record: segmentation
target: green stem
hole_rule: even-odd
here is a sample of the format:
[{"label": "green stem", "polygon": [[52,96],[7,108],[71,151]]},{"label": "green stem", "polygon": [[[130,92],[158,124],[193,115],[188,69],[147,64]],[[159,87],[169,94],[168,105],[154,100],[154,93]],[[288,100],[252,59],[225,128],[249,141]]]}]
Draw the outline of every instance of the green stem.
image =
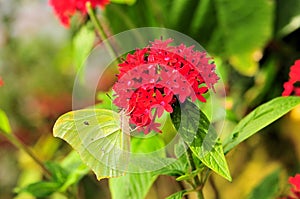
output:
[{"label": "green stem", "polygon": [[88,1],[86,4],[87,11],[89,15],[91,20],[93,23],[95,27],[98,32],[98,33],[102,40],[106,39],[107,37],[107,36],[98,19],[96,16],[96,15],[93,8],[92,7],[90,2]]},{"label": "green stem", "polygon": [[96,14],[93,8],[92,7],[91,3],[88,1],[86,4],[87,11],[90,18],[92,22],[93,23],[96,30],[99,35],[100,39],[103,41],[107,48],[107,49],[111,55],[112,56],[116,58],[117,58],[118,62],[121,63],[121,61],[117,55],[117,53],[109,41],[105,42],[104,42],[108,37],[103,28],[103,27],[100,22],[96,15]]},{"label": "green stem", "polygon": [[17,148],[21,149],[22,150],[28,155],[29,155],[36,164],[40,166],[44,173],[46,177],[50,179],[51,178],[51,174],[49,170],[45,167],[42,161],[33,153],[29,147],[28,147],[23,143],[13,134],[5,134],[4,132],[4,134],[9,141]]},{"label": "green stem", "polygon": [[202,181],[203,184],[205,184],[209,177],[211,173],[211,170],[208,168],[206,168],[205,176],[203,176]]},{"label": "green stem", "polygon": [[197,194],[198,199],[204,199],[204,195],[203,194],[202,189],[198,191]]},{"label": "green stem", "polygon": [[[191,170],[192,171],[196,170],[196,166],[194,162],[191,149],[188,147],[186,151],[187,156],[188,158],[188,162],[190,166]],[[193,180],[194,180],[195,187],[194,188],[198,187],[195,185],[200,185],[201,183],[197,175],[196,175]]]},{"label": "green stem", "polygon": [[[194,189],[197,191],[198,199],[204,199],[203,192],[202,193],[203,188],[203,184],[200,180],[198,175],[195,175],[193,179],[194,183]],[[193,154],[190,148],[188,147],[186,151],[186,152],[188,159],[189,164],[191,168],[191,171],[193,171],[197,169],[193,159],[193,155],[191,154]]]}]

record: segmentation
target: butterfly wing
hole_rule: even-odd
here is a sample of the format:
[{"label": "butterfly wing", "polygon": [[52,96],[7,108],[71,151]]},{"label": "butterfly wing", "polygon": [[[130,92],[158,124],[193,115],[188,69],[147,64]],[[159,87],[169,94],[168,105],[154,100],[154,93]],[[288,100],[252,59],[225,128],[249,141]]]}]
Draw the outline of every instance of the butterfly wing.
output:
[{"label": "butterfly wing", "polygon": [[121,119],[118,113],[110,110],[102,109],[85,109],[70,112],[63,115],[56,121],[53,131],[55,137],[59,137],[67,142],[78,152],[82,159],[95,173],[98,179],[121,176],[126,171],[128,159],[128,152],[129,140],[122,131]]}]

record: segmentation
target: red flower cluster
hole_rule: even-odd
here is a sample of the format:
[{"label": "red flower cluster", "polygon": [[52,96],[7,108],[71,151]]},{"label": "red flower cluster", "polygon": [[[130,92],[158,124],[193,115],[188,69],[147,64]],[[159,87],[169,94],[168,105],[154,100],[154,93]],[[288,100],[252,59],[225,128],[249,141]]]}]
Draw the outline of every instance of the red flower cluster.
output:
[{"label": "red flower cluster", "polygon": [[290,190],[291,192],[292,193],[288,196],[281,199],[300,199],[300,174],[296,174],[295,177],[290,177],[289,180],[290,185],[292,186]]},{"label": "red flower cluster", "polygon": [[98,6],[103,7],[110,2],[108,1],[110,0],[49,0],[50,5],[52,6],[56,14],[59,18],[61,22],[65,27],[69,27],[70,25],[70,19],[76,12],[77,11],[81,12],[85,16],[87,12],[86,7],[86,3],[89,2],[90,2],[92,7],[94,8]]},{"label": "red flower cluster", "polygon": [[197,99],[203,102],[207,102],[203,95],[218,81],[219,77],[215,74],[215,65],[205,52],[193,51],[194,46],[188,47],[182,44],[178,46],[168,46],[173,40],[168,38],[166,41],[156,40],[147,47],[142,49],[138,49],[132,54],[128,54],[123,63],[119,64],[120,70],[117,81],[113,88],[116,98],[113,103],[126,110],[130,117],[130,122],[136,126],[146,134],[153,130],[159,132],[159,124],[155,123],[155,118],[161,116],[165,110],[170,113],[174,112],[172,106],[178,99],[181,103],[190,98],[193,102]]},{"label": "red flower cluster", "polygon": [[300,96],[300,87],[298,87],[294,84],[298,83],[296,82],[300,83],[300,60],[296,60],[293,66],[291,66],[289,76],[290,77],[289,81],[284,83],[284,92],[283,90],[282,96],[288,96],[292,94],[293,93],[298,96]]}]

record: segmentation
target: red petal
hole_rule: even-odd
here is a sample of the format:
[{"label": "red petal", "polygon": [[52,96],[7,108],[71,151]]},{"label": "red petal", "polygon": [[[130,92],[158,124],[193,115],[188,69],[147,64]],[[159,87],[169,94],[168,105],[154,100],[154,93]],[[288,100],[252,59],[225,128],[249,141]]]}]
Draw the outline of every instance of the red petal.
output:
[{"label": "red petal", "polygon": [[299,190],[297,191],[300,191],[300,174],[298,174],[294,177],[290,177],[289,179],[289,183],[295,187],[295,188]]},{"label": "red petal", "polygon": [[167,112],[172,113],[173,111],[173,109],[171,105],[169,104],[168,104],[164,107]]},{"label": "red petal", "polygon": [[157,101],[161,102],[162,100],[163,102],[163,97],[160,91],[158,90],[156,90],[156,97]]},{"label": "red petal", "polygon": [[294,88],[293,84],[292,84],[289,82],[285,82],[283,86],[284,86],[284,90],[282,94],[282,96],[288,96],[292,94],[290,93],[292,93]]}]

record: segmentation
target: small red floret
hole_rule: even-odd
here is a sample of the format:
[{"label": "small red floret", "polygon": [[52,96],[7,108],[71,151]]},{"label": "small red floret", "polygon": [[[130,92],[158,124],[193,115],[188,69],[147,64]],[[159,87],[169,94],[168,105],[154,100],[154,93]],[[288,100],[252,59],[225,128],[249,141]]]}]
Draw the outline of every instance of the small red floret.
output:
[{"label": "small red floret", "polygon": [[299,82],[300,84],[300,58],[298,61],[297,59],[292,67],[291,65],[289,76],[289,81],[284,83],[283,88],[284,86],[284,92],[283,90],[282,96],[289,96],[293,94],[297,96],[300,96],[300,87],[296,86],[295,84]]}]

